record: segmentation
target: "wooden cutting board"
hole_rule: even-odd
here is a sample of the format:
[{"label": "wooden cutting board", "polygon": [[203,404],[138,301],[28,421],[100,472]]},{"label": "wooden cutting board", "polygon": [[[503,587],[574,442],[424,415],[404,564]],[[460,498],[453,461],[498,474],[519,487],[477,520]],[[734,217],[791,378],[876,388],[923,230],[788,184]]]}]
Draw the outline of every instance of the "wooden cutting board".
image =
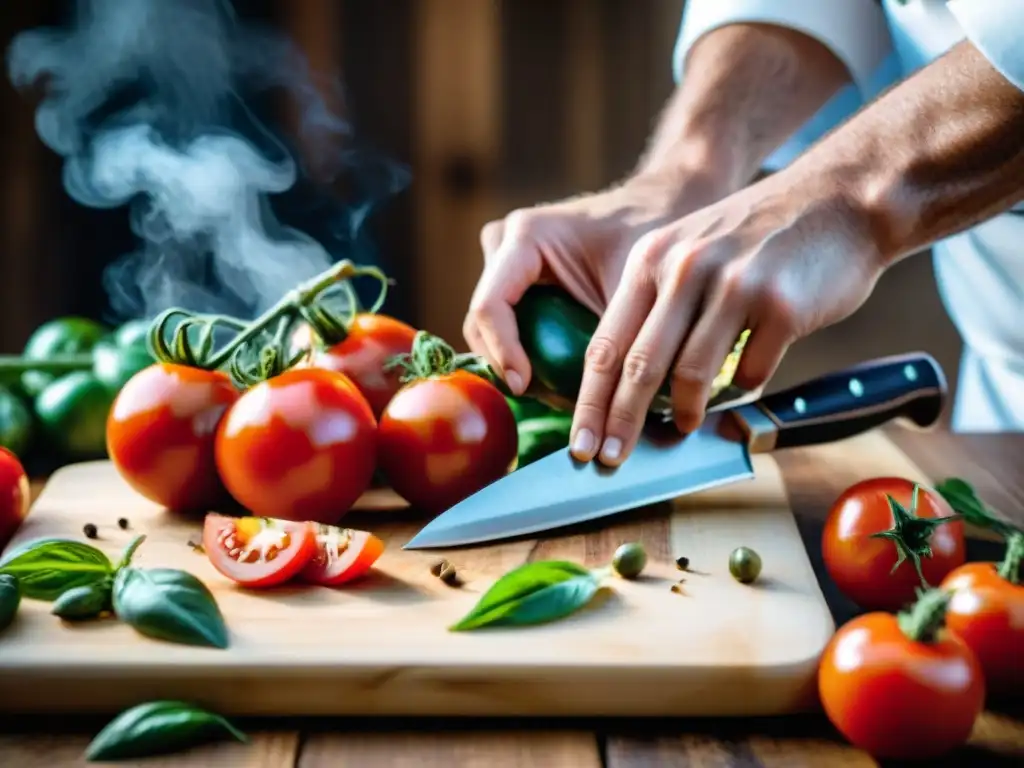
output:
[{"label": "wooden cutting board", "polygon": [[[177,567],[192,571],[214,591],[232,633],[229,650],[199,649],[145,639],[112,619],[70,627],[48,613],[49,604],[25,600],[14,624],[0,638],[0,711],[109,712],[155,698],[185,698],[234,715],[731,715],[780,714],[813,707],[816,661],[835,628],[788,506],[782,475],[771,456],[756,456],[756,478],[617,517],[566,534],[445,552],[412,552],[400,548],[426,521],[386,490],[367,494],[345,522],[380,534],[389,545],[370,577],[344,588],[287,587],[257,592],[234,587],[187,544],[199,536],[200,523],[178,519],[133,493],[106,461],[64,467],[51,478],[11,547],[41,536],[80,537],[85,522],[99,526],[98,546],[114,557],[137,532],[148,535],[134,562],[143,567]],[[564,621],[539,627],[451,633],[445,628],[463,615],[498,576],[529,559],[568,558],[592,567],[607,563],[619,543],[642,540],[650,557],[644,578],[631,582],[613,578],[592,605]],[[921,474],[887,438],[876,432],[820,448],[853,480],[882,473]],[[763,557],[763,577],[753,585],[740,585],[727,572],[728,553],[739,544],[754,548]],[[467,582],[460,588],[445,587],[428,570],[441,555],[453,561]],[[673,561],[688,556],[693,573],[678,572]],[[130,531],[117,528],[119,517],[129,518]],[[682,595],[670,589],[682,577]]]}]

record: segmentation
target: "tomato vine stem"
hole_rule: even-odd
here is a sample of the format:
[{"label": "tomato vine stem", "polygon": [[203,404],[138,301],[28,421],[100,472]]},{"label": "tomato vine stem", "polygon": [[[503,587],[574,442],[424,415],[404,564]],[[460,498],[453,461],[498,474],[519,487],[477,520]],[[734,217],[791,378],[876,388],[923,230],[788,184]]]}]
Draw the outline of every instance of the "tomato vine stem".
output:
[{"label": "tomato vine stem", "polygon": [[929,587],[922,570],[922,558],[931,557],[932,552],[929,540],[935,529],[939,526],[961,518],[959,512],[951,516],[935,518],[919,518],[916,513],[920,487],[916,482],[913,487],[910,509],[906,508],[890,495],[886,496],[893,518],[893,528],[871,534],[870,538],[883,538],[892,541],[897,551],[897,559],[890,572],[894,573],[905,561],[909,560],[917,573],[923,587]]},{"label": "tomato vine stem", "polygon": [[945,625],[946,613],[952,595],[951,591],[935,588],[930,588],[918,591],[918,598],[910,608],[899,613],[897,618],[901,631],[911,640],[915,642],[928,643],[934,642]]},{"label": "tomato vine stem", "polygon": [[497,377],[482,358],[468,353],[458,353],[445,340],[421,329],[416,333],[410,352],[393,356],[383,365],[386,371],[401,369],[405,372],[400,375],[400,382],[405,383],[418,379],[450,374],[457,370],[463,370],[481,377],[493,383]]},{"label": "tomato vine stem", "polygon": [[999,576],[1014,585],[1020,585],[1024,574],[1024,533],[1016,531],[1007,538],[1007,549],[1003,559],[997,570]]},{"label": "tomato vine stem", "polygon": [[[349,281],[359,276],[372,276],[380,281],[382,288],[370,311],[376,312],[383,303],[389,279],[381,270],[372,266],[361,266],[345,259],[289,291],[274,305],[250,323],[224,315],[203,315],[178,307],[167,309],[154,320],[147,340],[151,353],[157,360],[210,370],[227,368],[238,385],[245,387],[273,376],[293,366],[311,350],[307,347],[294,352],[288,348],[289,332],[301,318],[309,322],[316,336],[347,326],[319,303],[328,289],[339,285],[349,296],[354,297]],[[213,348],[214,332],[220,326],[236,333],[232,339],[217,349]],[[171,339],[166,338],[171,319],[179,316],[183,318],[175,328]],[[190,332],[196,332],[196,338],[190,337]]]}]

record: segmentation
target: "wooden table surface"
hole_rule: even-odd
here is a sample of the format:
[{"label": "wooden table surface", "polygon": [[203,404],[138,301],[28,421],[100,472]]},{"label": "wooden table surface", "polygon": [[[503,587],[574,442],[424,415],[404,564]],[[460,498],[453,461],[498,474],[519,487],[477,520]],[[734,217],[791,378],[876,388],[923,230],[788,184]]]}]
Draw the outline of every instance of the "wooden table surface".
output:
[{"label": "wooden table surface", "polygon": [[[407,720],[239,721],[252,738],[249,745],[219,744],[136,764],[189,768],[205,766],[373,768],[481,766],[487,768],[672,768],[676,766],[782,766],[786,768],[879,765],[874,759],[846,744],[821,714],[766,719],[607,721]],[[930,476],[940,478],[955,474],[967,478],[990,505],[1024,524],[1024,435],[952,435],[944,433],[918,434],[895,429],[888,431],[900,447]],[[847,621],[856,611],[824,577],[818,546],[825,510],[846,485],[842,477],[807,449],[780,453],[779,457],[800,529],[837,623]],[[103,723],[73,719],[15,718],[0,723],[0,765],[21,768],[50,768],[81,764],[84,747]],[[1009,711],[988,711],[979,721],[968,746],[931,765],[1024,766],[1024,705]],[[985,542],[971,542],[967,552],[971,559],[1000,557],[999,548]]]}]

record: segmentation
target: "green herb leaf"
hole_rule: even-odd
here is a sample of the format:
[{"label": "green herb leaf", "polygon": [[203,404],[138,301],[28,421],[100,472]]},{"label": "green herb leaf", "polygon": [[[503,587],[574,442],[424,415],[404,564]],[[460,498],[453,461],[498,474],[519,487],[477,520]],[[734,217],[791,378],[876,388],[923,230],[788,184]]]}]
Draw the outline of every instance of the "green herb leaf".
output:
[{"label": "green herb leaf", "polygon": [[1015,533],[1024,532],[1019,528],[996,517],[978,496],[971,484],[961,478],[951,477],[938,484],[935,489],[964,520],[978,528],[991,530],[1007,539]]},{"label": "green herb leaf", "polygon": [[17,580],[13,576],[6,574],[0,574],[0,632],[4,631],[12,623],[20,605],[21,597]]},{"label": "green herb leaf", "polygon": [[80,620],[94,618],[102,612],[111,609],[112,585],[112,579],[108,578],[101,582],[67,590],[54,601],[51,610],[53,615],[66,620]]},{"label": "green herb leaf", "polygon": [[87,761],[105,761],[141,758],[183,750],[209,741],[231,738],[243,743],[248,741],[248,737],[223,717],[184,702],[166,700],[140,704],[121,713],[98,734],[87,747],[85,755]]},{"label": "green herb leaf", "polygon": [[114,569],[108,557],[100,550],[90,545],[72,540],[48,538],[28,543],[11,551],[0,560],[0,573],[17,577],[22,597],[47,601],[52,601],[71,588],[97,583],[110,576]]},{"label": "green herb leaf", "polygon": [[510,626],[540,624],[565,617],[586,605],[596,593],[600,585],[600,579],[589,569],[568,561],[541,561],[523,565],[511,571],[496,581],[467,615],[449,629],[453,631],[463,631],[488,626]]},{"label": "green herb leaf", "polygon": [[190,573],[173,569],[143,569],[128,567],[118,571],[113,588],[113,605],[116,615],[143,635],[178,643],[226,648],[228,644],[227,631],[223,617],[213,595],[203,582]]}]

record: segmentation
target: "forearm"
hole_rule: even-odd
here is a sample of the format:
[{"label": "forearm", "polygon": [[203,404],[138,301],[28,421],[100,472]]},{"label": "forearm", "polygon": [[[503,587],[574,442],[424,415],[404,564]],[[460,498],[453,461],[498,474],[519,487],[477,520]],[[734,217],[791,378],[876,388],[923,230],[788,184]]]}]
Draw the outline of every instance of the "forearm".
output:
[{"label": "forearm", "polygon": [[881,258],[886,266],[943,238],[966,229],[1024,200],[1024,92],[1005,79],[971,43],[965,41],[882,97],[812,149],[786,171],[795,181],[831,178],[852,201],[870,227]]},{"label": "forearm", "polygon": [[704,175],[722,197],[741,188],[753,179],[765,158],[823,106],[830,97],[850,79],[844,66],[823,44],[799,32],[777,26],[757,24],[734,24],[713,30],[698,41],[689,53],[684,77],[666,107],[636,172],[636,177],[687,177],[695,173]]}]

